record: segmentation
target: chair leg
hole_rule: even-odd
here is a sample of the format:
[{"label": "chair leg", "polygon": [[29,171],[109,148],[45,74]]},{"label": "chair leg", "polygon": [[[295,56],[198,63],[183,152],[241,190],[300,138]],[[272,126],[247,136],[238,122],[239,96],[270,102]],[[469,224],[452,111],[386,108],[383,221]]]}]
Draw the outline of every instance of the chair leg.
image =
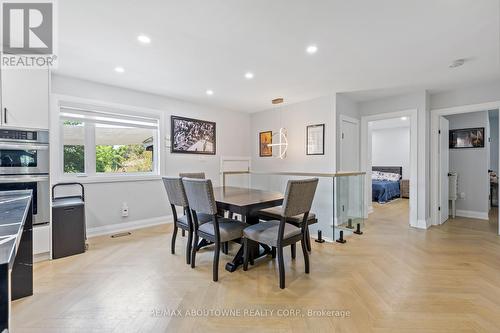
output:
[{"label": "chair leg", "polygon": [[310,269],[309,264],[309,259],[308,252],[306,246],[306,242],[303,237],[303,239],[301,241],[301,245],[304,258],[305,268],[305,273],[308,274],[309,274]]},{"label": "chair leg", "polygon": [[182,237],[185,237],[185,231],[183,228],[181,232],[182,233]]},{"label": "chair leg", "polygon": [[279,246],[277,248],[278,256],[279,276],[279,284],[281,289],[284,289],[285,287],[285,277],[284,264],[283,247]]},{"label": "chair leg", "polygon": [[243,266],[243,270],[246,271],[247,271],[248,267],[249,257],[248,240],[247,238],[243,238],[243,260],[244,258]]},{"label": "chair leg", "polygon": [[276,247],[272,247],[271,253],[272,257],[272,259],[275,259],[276,257]]},{"label": "chair leg", "polygon": [[222,245],[222,252],[227,255],[228,255],[229,249],[229,242],[223,242]]},{"label": "chair leg", "polygon": [[307,250],[310,252],[312,252],[311,243],[310,235],[309,231],[309,227],[307,225],[305,232],[306,230],[306,242]]},{"label": "chair leg", "polygon": [[188,231],[188,237],[186,247],[186,264],[190,264],[191,255],[193,239],[193,233],[192,231]]},{"label": "chair leg", "polygon": [[290,249],[291,247],[291,258],[294,259],[296,258],[296,244],[291,244]]},{"label": "chair leg", "polygon": [[219,264],[220,248],[220,243],[221,242],[217,241],[215,243],[214,253],[213,268],[213,281],[216,282],[218,281],[218,268]]},{"label": "chair leg", "polygon": [[195,230],[194,239],[194,243],[193,241],[194,246],[192,248],[191,255],[191,268],[195,268],[195,264],[196,254],[198,246],[197,246],[199,242],[199,237],[196,231]]},{"label": "chair leg", "polygon": [[171,245],[171,254],[175,254],[175,246],[176,238],[178,229],[175,225],[174,227],[172,236]]}]

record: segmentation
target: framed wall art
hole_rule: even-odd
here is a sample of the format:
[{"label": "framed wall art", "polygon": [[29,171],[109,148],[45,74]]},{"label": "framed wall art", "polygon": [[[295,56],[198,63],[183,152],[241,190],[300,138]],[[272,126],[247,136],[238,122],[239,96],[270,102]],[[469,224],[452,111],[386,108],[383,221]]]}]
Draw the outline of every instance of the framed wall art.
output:
[{"label": "framed wall art", "polygon": [[178,153],[195,154],[216,155],[216,123],[202,120],[187,118],[176,116],[171,116],[171,153]]}]

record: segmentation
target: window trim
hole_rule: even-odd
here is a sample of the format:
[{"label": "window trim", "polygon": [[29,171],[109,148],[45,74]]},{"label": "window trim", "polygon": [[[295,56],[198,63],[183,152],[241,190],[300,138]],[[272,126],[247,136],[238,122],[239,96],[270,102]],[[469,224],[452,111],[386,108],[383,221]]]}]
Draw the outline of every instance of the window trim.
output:
[{"label": "window trim", "polygon": [[[105,103],[97,103],[94,101],[84,100],[77,98],[64,98],[64,102],[60,96],[55,96],[57,104],[56,111],[57,111],[58,143],[58,157],[57,178],[63,181],[76,180],[85,183],[114,182],[125,181],[152,180],[161,179],[162,154],[163,146],[161,135],[163,127],[164,111],[143,109],[121,105]],[[122,116],[127,119],[144,119],[152,124],[155,122],[156,126],[146,126],[154,131],[153,138],[154,142],[153,159],[153,171],[147,172],[113,173],[102,173],[96,172],[95,141],[95,123],[100,123],[100,120],[95,120],[85,121],[85,118],[77,119],[84,122],[85,173],[68,173],[64,172],[64,132],[62,129],[62,124],[63,120],[68,119],[76,120],[74,117],[65,117],[63,109],[71,108],[76,103],[78,103],[78,109],[84,112],[88,110],[94,116],[100,113],[104,115],[112,115],[112,117],[118,119]],[[122,123],[121,125],[131,126],[131,123]],[[113,123],[120,125],[119,120]],[[144,127],[139,124],[136,127]],[[95,111],[96,107],[100,111]]]}]

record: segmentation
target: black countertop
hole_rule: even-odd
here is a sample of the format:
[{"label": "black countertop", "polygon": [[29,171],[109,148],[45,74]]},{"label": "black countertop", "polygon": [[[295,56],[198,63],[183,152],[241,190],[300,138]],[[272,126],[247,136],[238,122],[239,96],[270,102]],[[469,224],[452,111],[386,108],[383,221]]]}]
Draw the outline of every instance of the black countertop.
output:
[{"label": "black countertop", "polygon": [[22,190],[18,191],[0,191],[0,265],[8,264],[10,269],[12,268],[17,248],[19,244],[30,205],[32,194],[31,190]]}]

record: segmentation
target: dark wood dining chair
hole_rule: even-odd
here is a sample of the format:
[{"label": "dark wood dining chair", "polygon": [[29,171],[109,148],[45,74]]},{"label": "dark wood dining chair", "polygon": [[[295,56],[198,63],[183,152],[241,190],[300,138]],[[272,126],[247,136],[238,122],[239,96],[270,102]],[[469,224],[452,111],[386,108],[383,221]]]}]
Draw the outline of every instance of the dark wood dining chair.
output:
[{"label": "dark wood dining chair", "polygon": [[[184,178],[192,178],[201,179],[205,179],[206,177],[204,172],[181,172],[180,174],[179,172],[179,177]],[[183,229],[182,231],[182,235],[183,237],[185,236],[185,232]]]},{"label": "dark wood dining chair", "polygon": [[206,177],[204,172],[194,172],[188,173],[190,172],[187,172],[183,173],[179,173],[179,177],[184,178],[190,178],[201,179],[205,179]]},{"label": "dark wood dining chair", "polygon": [[[193,232],[194,230],[191,215],[185,191],[181,177],[162,177],[167,194],[169,202],[171,206],[174,225],[171,242],[171,253],[175,255],[175,246],[178,228],[188,233],[188,239],[186,245],[186,263],[190,264],[192,242],[193,240]],[[204,214],[200,214],[198,217],[198,223],[201,224],[208,222],[212,219],[210,215]],[[180,217],[178,216],[176,207],[183,207],[184,215]]]},{"label": "dark wood dining chair", "polygon": [[[243,236],[243,230],[247,225],[243,222],[223,217],[217,216],[217,209],[211,180],[207,180],[188,178],[183,178],[183,182],[193,221],[194,233],[194,244],[198,244],[199,237],[215,243],[213,265],[213,281],[218,281],[218,270],[221,243],[239,239]],[[199,216],[203,214],[211,216],[211,221],[203,224],[199,224]],[[192,249],[191,267],[195,268],[197,248],[195,245]]]},{"label": "dark wood dining chair", "polygon": [[[267,221],[274,220],[281,220],[282,205],[274,207],[263,209],[258,212],[259,219]],[[311,244],[311,240],[309,230],[309,226],[318,222],[317,218],[315,213],[309,212],[307,219],[307,224],[305,227],[305,236],[307,249],[310,253],[312,251]],[[287,218],[287,222],[297,227],[302,228],[303,214],[298,215]],[[291,245],[292,253],[292,258],[295,258],[295,245]]]},{"label": "dark wood dining chair", "polygon": [[[317,178],[302,180],[290,180],[288,181],[279,221],[275,220],[263,222],[245,228],[243,232],[244,260],[243,268],[246,272],[248,268],[249,256],[249,242],[253,241],[267,245],[276,248],[278,256],[279,276],[279,285],[281,289],[285,288],[285,275],[283,251],[284,246],[293,245],[300,241],[304,258],[305,266],[305,273],[308,274],[310,270],[308,252],[306,246],[306,235],[307,221],[314,197],[318,182]],[[301,215],[302,213],[303,218],[300,228],[287,222],[290,217]]]}]

